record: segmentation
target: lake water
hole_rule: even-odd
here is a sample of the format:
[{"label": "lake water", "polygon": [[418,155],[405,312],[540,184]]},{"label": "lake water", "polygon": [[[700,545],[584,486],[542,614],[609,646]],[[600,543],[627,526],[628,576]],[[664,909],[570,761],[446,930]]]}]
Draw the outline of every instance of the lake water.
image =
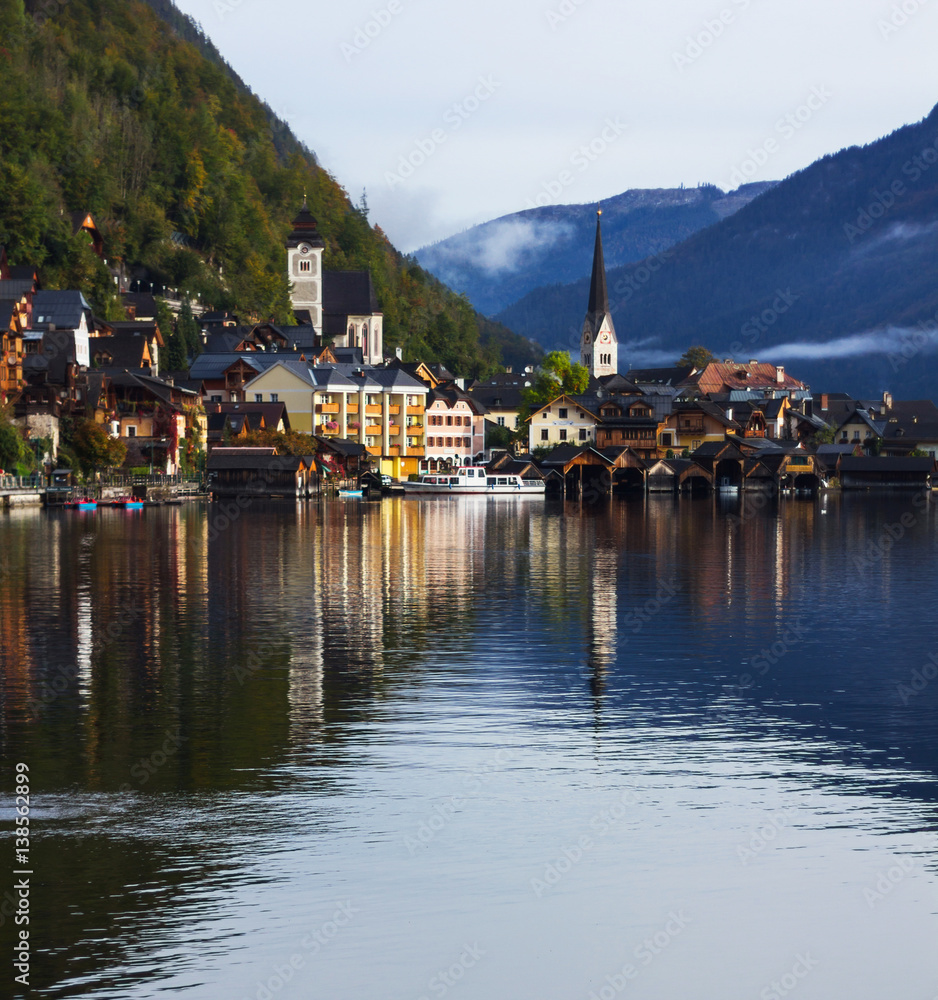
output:
[{"label": "lake water", "polygon": [[[0,995],[131,999],[172,995],[201,1000],[348,998],[752,1000],[933,1000],[938,994],[938,641],[938,505],[926,497],[856,495],[742,507],[736,499],[637,498],[592,506],[527,499],[336,501],[298,506],[254,504],[227,521],[217,505],[89,513],[29,510],[0,516],[0,731],[2,778],[0,900],[13,886],[13,779],[17,762],[30,767],[32,993],[21,990],[5,957]],[[4,956],[10,956],[13,926],[7,914],[0,929]]]}]

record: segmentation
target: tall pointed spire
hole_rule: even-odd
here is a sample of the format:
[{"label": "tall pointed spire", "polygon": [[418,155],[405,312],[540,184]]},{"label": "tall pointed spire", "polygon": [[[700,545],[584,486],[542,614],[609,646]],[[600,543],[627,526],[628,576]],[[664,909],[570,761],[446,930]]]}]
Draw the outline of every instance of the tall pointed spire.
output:
[{"label": "tall pointed spire", "polygon": [[587,313],[594,333],[598,330],[605,316],[609,311],[608,294],[601,233],[601,220],[602,210],[598,209],[597,215],[596,233]]},{"label": "tall pointed spire", "polygon": [[582,329],[580,348],[581,363],[585,365],[593,376],[598,378],[617,373],[618,362],[618,343],[609,306],[608,292],[601,233],[601,208],[597,212],[596,234],[588,306]]}]

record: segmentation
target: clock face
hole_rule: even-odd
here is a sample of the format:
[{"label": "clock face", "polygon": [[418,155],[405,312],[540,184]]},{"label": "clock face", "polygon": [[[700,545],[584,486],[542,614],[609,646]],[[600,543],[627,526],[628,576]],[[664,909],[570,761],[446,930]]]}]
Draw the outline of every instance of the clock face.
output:
[{"label": "clock face", "polygon": [[591,339],[590,335],[587,333],[584,338],[584,342],[588,344],[589,342],[590,344]]},{"label": "clock face", "polygon": [[609,341],[609,334],[607,333],[602,333],[600,336],[600,340],[605,343]]},{"label": "clock face", "polygon": [[307,244],[302,244],[298,247],[301,254],[309,254],[311,249]]}]

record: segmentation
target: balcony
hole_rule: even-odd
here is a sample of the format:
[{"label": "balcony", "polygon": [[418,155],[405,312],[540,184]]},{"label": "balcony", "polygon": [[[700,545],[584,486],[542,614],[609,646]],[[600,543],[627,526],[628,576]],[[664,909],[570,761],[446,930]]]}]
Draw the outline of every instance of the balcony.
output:
[{"label": "balcony", "polygon": [[400,405],[388,405],[387,410],[388,414],[396,416],[400,414]]},{"label": "balcony", "polygon": [[411,415],[418,415],[423,416],[425,412],[425,406],[406,406],[406,414]]},{"label": "balcony", "polygon": [[380,437],[382,432],[382,428],[378,425],[368,425],[365,429],[365,433],[366,437]]},{"label": "balcony", "polygon": [[327,404],[321,403],[316,405],[316,409],[315,412],[319,414],[339,414],[339,404]]},{"label": "balcony", "polygon": [[365,411],[367,415],[376,415],[380,416],[382,413],[382,406],[379,404],[366,404]]}]

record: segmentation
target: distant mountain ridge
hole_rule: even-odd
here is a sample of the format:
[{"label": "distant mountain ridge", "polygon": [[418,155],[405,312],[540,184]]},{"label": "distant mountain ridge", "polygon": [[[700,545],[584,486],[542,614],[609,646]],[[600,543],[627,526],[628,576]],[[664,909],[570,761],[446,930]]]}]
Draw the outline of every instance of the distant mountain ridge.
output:
[{"label": "distant mountain ridge", "polygon": [[[529,209],[486,222],[417,251],[415,255],[420,264],[453,289],[465,294],[480,313],[493,315],[539,286],[569,282],[590,275],[596,205],[556,205]],[[711,185],[685,189],[633,189],[602,202],[603,232],[607,266],[614,267],[637,261],[662,251],[739,210],[776,182],[748,184],[728,194]]]},{"label": "distant mountain ridge", "polygon": [[[674,361],[689,344],[704,344],[720,357],[779,362],[817,389],[835,388],[870,397],[888,388],[907,397],[938,397],[938,107],[924,119],[866,146],[843,149],[794,174],[716,225],[698,232],[657,258],[608,270],[611,305],[620,344],[620,369]],[[551,348],[576,349],[587,298],[587,279],[536,289],[495,316],[512,329]]]}]

